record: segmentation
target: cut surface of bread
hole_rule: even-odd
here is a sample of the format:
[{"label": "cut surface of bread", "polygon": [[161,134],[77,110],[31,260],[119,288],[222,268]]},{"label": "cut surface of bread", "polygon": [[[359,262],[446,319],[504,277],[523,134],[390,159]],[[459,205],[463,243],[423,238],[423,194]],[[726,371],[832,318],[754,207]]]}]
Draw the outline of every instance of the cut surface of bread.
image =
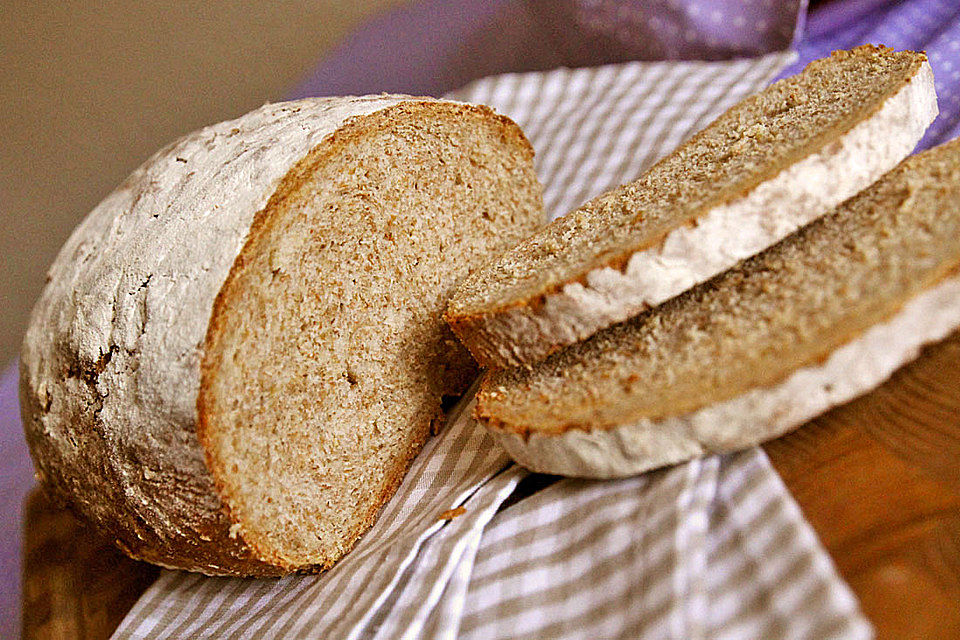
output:
[{"label": "cut surface of bread", "polygon": [[26,434],[43,486],[134,557],[170,567],[221,575],[272,575],[330,567],[368,529],[441,414],[442,395],[465,390],[477,368],[442,320],[442,311],[456,284],[478,265],[529,234],[542,223],[542,207],[529,144],[515,124],[484,107],[431,99],[387,96],[312,99],[272,105],[187,136],[152,157],[85,219],[61,250],[31,319],[21,356],[21,404]]},{"label": "cut surface of bread", "polygon": [[938,112],[932,74],[924,54],[865,46],[813,62],[797,75],[780,81],[736,105],[633,182],[601,196],[547,226],[468,278],[451,301],[445,317],[482,366],[503,367],[534,363],[560,347],[574,343],[672,297],[764,249],[861,190],[908,155]]},{"label": "cut surface of bread", "polygon": [[632,474],[706,453],[730,451],[773,438],[832,407],[878,386],[898,367],[915,358],[923,344],[941,339],[960,326],[960,142],[955,141],[908,159],[861,194],[762,253],[662,305],[555,354],[531,369],[517,368],[487,373],[478,394],[477,414],[518,462],[536,471],[588,477],[612,477]]},{"label": "cut surface of bread", "polygon": [[[281,565],[332,564],[368,527],[441,414],[440,396],[464,391],[463,361],[451,360],[455,340],[440,316],[456,284],[475,266],[537,226],[536,185],[520,155],[506,153],[501,136],[511,134],[519,148],[518,134],[479,109],[400,106],[368,116],[361,124],[344,127],[295,168],[263,213],[218,298],[207,337],[199,402],[200,432],[214,475],[246,541]],[[352,158],[351,170],[345,172],[339,159]]]}]

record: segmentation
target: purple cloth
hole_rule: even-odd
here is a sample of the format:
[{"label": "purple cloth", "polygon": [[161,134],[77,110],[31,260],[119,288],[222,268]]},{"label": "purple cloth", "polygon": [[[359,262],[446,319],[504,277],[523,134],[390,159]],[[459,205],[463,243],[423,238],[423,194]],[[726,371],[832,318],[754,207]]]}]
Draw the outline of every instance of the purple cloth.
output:
[{"label": "purple cloth", "polygon": [[15,638],[19,635],[20,616],[19,593],[20,561],[20,550],[22,537],[21,514],[26,494],[34,484],[33,468],[21,427],[17,391],[18,375],[16,363],[6,369],[0,378],[0,638]]},{"label": "purple cloth", "polygon": [[398,92],[412,94],[441,95],[479,77],[513,71],[544,70],[561,66],[580,67],[632,60],[677,59],[729,59],[785,50],[800,36],[805,0],[510,0],[425,0],[395,9],[359,28],[339,47],[293,92],[292,97]]},{"label": "purple cloth", "polygon": [[[365,24],[332,53],[290,96],[379,93],[385,91],[439,95],[479,77],[501,72],[584,66],[635,59],[718,59],[756,55],[797,45],[801,61],[786,73],[794,73],[808,61],[826,55],[832,50],[870,42],[927,51],[936,76],[941,113],[920,145],[925,148],[960,134],[960,4],[955,0],[836,0],[818,3],[810,10],[804,37],[797,43],[806,0],[540,0],[425,0],[395,9]],[[17,399],[17,366],[10,366],[0,379],[0,598],[0,638],[16,638],[19,633],[19,597],[21,513],[24,497],[33,483],[33,471],[22,436]]]},{"label": "purple cloth", "polygon": [[800,58],[797,64],[785,71],[784,75],[795,73],[807,62],[827,55],[835,49],[848,49],[864,43],[883,44],[897,49],[923,50],[927,52],[934,73],[939,102],[940,114],[929,129],[919,145],[921,149],[939,144],[960,135],[960,3],[956,0],[834,0],[817,5],[808,17],[806,31],[798,50]]}]

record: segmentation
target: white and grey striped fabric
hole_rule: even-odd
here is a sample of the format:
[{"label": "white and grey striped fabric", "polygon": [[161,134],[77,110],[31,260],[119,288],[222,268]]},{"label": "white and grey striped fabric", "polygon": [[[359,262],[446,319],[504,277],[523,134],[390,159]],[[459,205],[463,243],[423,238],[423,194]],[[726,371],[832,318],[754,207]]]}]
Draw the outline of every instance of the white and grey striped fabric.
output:
[{"label": "white and grey striped fabric", "polygon": [[[798,638],[868,638],[872,634],[854,599],[761,450],[711,457],[620,481],[547,480],[513,466],[469,416],[473,406],[465,399],[441,434],[429,442],[373,528],[347,557],[326,574],[269,580],[211,578],[166,570],[137,603],[115,633],[115,638]],[[479,80],[451,97],[490,104],[520,123],[533,144],[549,216],[561,215],[587,199],[632,178],[736,101],[766,85],[794,56],[784,52],[754,59],[715,63],[632,63],[594,68],[505,75]]]},{"label": "white and grey striped fabric", "polygon": [[614,483],[565,479],[503,511],[486,528],[473,565],[458,636],[465,639],[524,638],[854,638],[869,637],[869,627],[855,614],[856,604],[849,591],[838,584],[829,560],[760,448],[736,454],[710,457]]}]

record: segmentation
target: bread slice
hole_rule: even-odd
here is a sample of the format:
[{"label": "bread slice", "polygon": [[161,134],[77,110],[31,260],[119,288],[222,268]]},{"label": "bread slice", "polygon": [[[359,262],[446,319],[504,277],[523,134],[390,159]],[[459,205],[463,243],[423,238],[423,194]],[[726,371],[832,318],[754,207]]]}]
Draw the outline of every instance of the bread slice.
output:
[{"label": "bread slice", "polygon": [[864,188],[907,156],[937,114],[932,72],[924,54],[866,46],[813,62],[799,75],[784,79],[735,106],[636,180],[597,198],[557,220],[466,280],[450,303],[445,317],[482,366],[503,367],[534,363],[560,347],[582,340],[600,329],[630,317],[677,294],[769,246]]},{"label": "bread slice", "polygon": [[441,414],[441,396],[463,390],[476,368],[442,320],[442,311],[456,284],[480,264],[541,225],[542,207],[529,144],[515,124],[485,107],[429,99],[386,96],[316,99],[272,105],[190,135],[156,154],[89,215],[63,247],[36,307],[23,345],[21,395],[26,434],[43,484],[137,559],[210,574],[269,575],[331,566],[372,523]]},{"label": "bread slice", "polygon": [[521,367],[487,373],[479,392],[476,413],[518,463],[539,472],[598,478],[624,476],[707,453],[731,451],[776,437],[832,407],[878,386],[897,368],[916,357],[922,345],[941,339],[960,326],[960,141],[955,141],[908,159],[862,193],[775,246],[658,307],[563,350],[529,370]]}]

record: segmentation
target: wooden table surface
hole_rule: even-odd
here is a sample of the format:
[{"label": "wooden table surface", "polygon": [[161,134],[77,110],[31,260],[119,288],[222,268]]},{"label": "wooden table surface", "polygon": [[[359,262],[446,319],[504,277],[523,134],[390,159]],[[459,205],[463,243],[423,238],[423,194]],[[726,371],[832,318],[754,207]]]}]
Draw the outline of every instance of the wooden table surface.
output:
[{"label": "wooden table surface", "polygon": [[[860,601],[881,638],[960,638],[960,333],[929,349],[875,392],[834,410],[785,437],[765,445],[767,453]],[[37,491],[28,498],[25,527],[23,615],[23,639],[107,639],[136,600],[157,575],[157,568],[127,559],[109,544],[97,540],[68,514],[53,508]]]}]

